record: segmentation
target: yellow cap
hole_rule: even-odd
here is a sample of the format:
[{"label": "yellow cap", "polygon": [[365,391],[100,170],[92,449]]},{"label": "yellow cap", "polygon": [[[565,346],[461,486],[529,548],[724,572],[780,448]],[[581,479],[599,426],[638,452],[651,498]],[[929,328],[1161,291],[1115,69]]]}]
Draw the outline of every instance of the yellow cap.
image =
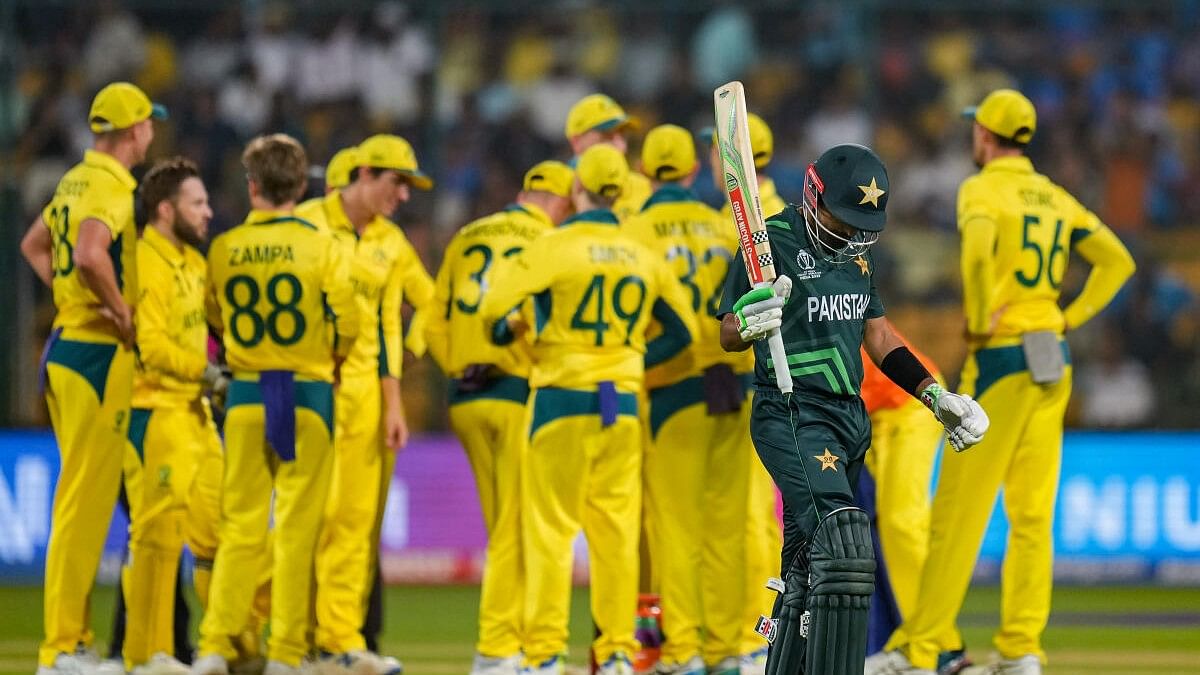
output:
[{"label": "yellow cap", "polygon": [[574,171],[563,162],[548,160],[539,163],[530,169],[524,176],[523,189],[527,191],[539,191],[551,193],[561,197],[569,197],[574,177]]},{"label": "yellow cap", "polygon": [[593,94],[585,97],[572,106],[567,117],[565,133],[568,140],[594,129],[609,131],[625,127],[637,127],[639,123],[636,118],[628,116],[622,107],[610,97],[602,94]]},{"label": "yellow cap", "polygon": [[608,144],[597,144],[587,149],[579,156],[576,166],[576,174],[582,186],[589,192],[610,198],[618,198],[629,175],[629,166],[623,154]]},{"label": "yellow cap", "polygon": [[337,151],[326,165],[325,179],[326,187],[331,188],[341,188],[347,186],[350,182],[351,173],[359,166],[357,150],[354,146]]},{"label": "yellow cap", "polygon": [[357,146],[357,161],[359,166],[394,170],[403,175],[415,188],[429,190],[433,184],[432,179],[420,171],[412,146],[403,137],[387,134],[378,134],[368,138]]},{"label": "yellow cap", "polygon": [[998,89],[987,95],[979,106],[965,109],[963,115],[976,121],[985,128],[1002,137],[1024,144],[1031,140],[1036,129],[1036,111],[1031,101],[1018,91],[1011,89]]},{"label": "yellow cap", "polygon": [[751,149],[753,153],[755,168],[760,169],[765,168],[770,162],[773,157],[773,134],[766,122],[758,115],[754,113],[747,113],[747,120]]},{"label": "yellow cap", "polygon": [[656,127],[649,131],[644,140],[641,153],[642,165],[642,172],[650,178],[660,181],[675,181],[690,175],[697,165],[697,159],[694,140],[687,130],[677,125],[665,124]]},{"label": "yellow cap", "polygon": [[88,117],[90,127],[93,132],[100,133],[128,128],[149,118],[164,119],[168,117],[167,109],[161,104],[152,103],[148,96],[136,85],[126,82],[115,82],[106,86],[99,91],[93,100]]}]

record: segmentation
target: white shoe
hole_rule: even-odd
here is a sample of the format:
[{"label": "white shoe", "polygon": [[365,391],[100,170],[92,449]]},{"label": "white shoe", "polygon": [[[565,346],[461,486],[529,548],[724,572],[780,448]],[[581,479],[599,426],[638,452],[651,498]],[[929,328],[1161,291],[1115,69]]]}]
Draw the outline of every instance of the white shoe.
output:
[{"label": "white shoe", "polygon": [[229,667],[225,658],[216,654],[208,654],[194,661],[190,670],[190,675],[229,675]]},{"label": "white shoe", "polygon": [[91,671],[91,675],[126,675],[124,663],[121,659],[105,659],[96,664]]},{"label": "white shoe", "polygon": [[556,655],[538,664],[524,663],[521,669],[522,675],[564,675],[565,659],[562,655]]},{"label": "white shoe", "polygon": [[1036,655],[1030,654],[1014,659],[1003,659],[994,664],[990,665],[985,672],[991,675],[1042,675],[1042,666],[1039,658]]},{"label": "white shoe", "polygon": [[300,669],[276,660],[269,660],[263,672],[263,675],[300,675]]},{"label": "white shoe", "polygon": [[317,660],[304,663],[301,670],[306,675],[401,675],[404,669],[398,660],[389,656],[381,656],[367,650],[357,650],[336,654],[323,653]]},{"label": "white shoe", "polygon": [[[623,652],[618,652],[609,657],[597,670],[597,675],[634,675],[632,664],[628,657]],[[704,673],[702,660],[700,673]]]},{"label": "white shoe", "polygon": [[189,675],[190,671],[189,667],[170,655],[160,651],[150,658],[147,662],[134,667],[130,675]]},{"label": "white shoe", "polygon": [[55,660],[54,665],[50,666],[39,665],[36,675],[89,675],[97,664],[97,660],[91,659],[81,653],[74,654],[60,653]]},{"label": "white shoe", "polygon": [[389,656],[382,656],[366,650],[355,650],[347,653],[350,671],[354,675],[401,675],[403,667],[399,660]]},{"label": "white shoe", "polygon": [[655,672],[659,675],[706,675],[706,669],[704,661],[698,654],[681,663],[661,661],[658,664]]},{"label": "white shoe", "polygon": [[937,675],[934,671],[915,667],[900,650],[892,650],[894,651],[878,652],[867,657],[864,663],[864,675]]},{"label": "white shoe", "polygon": [[521,656],[517,654],[506,657],[488,657],[477,653],[474,658],[470,675],[519,675],[520,670]]},{"label": "white shoe", "polygon": [[765,675],[765,669],[768,653],[768,647],[764,646],[757,650],[741,656],[739,660],[740,671],[741,675]]}]

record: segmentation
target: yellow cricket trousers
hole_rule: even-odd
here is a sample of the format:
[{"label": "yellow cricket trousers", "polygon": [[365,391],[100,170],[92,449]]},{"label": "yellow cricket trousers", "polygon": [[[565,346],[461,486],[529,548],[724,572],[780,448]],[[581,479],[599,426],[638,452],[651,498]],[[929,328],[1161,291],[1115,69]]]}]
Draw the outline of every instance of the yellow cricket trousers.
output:
[{"label": "yellow cricket trousers", "polygon": [[194,560],[193,579],[196,592],[202,608],[207,608],[212,568],[219,542],[218,532],[220,515],[221,485],[223,480],[224,462],[223,449],[217,437],[217,445],[206,444],[196,462],[195,473],[187,498],[187,518],[185,528],[186,541]]},{"label": "yellow cricket trousers", "polygon": [[1003,489],[1003,504],[1010,528],[1002,570],[1001,624],[994,641],[999,653],[1007,659],[1034,653],[1044,660],[1040,639],[1049,616],[1052,578],[1052,521],[1061,460],[1063,420],[1071,388],[1071,368],[1057,384],[1034,385],[1025,365],[1021,346],[986,348],[968,355],[962,378],[962,391],[975,395],[992,422],[983,442],[962,453],[945,450],[931,514],[930,543],[915,607],[889,641],[887,649],[902,648],[916,667],[934,669],[938,653],[963,647],[956,621],[999,490]]},{"label": "yellow cricket trousers", "polygon": [[663,632],[666,637],[661,656],[666,664],[678,664],[700,655],[710,665],[739,654],[745,590],[746,519],[751,458],[746,452],[750,406],[746,400],[740,411],[709,416],[704,399],[703,377],[694,377],[650,391],[650,426],[653,442],[645,455],[644,477],[648,510],[657,534],[650,543],[661,599]]},{"label": "yellow cricket trousers", "polygon": [[772,616],[776,592],[766,588],[767,579],[779,575],[782,544],[782,533],[777,512],[777,496],[774,481],[759,460],[747,428],[741,429],[742,452],[750,457],[748,505],[746,516],[746,571],[740,653],[747,654],[766,648],[768,644],[755,629],[759,618]]},{"label": "yellow cricket trousers", "polygon": [[523,604],[512,599],[524,597],[524,564],[521,543],[521,498],[520,483],[521,461],[526,439],[526,405],[529,395],[528,383],[524,378],[505,376],[492,381],[481,391],[460,394],[452,385],[449,412],[450,426],[461,442],[476,479],[481,508],[488,535],[487,554],[480,591],[478,653],[490,657],[508,657],[520,652]]},{"label": "yellow cricket trousers", "polygon": [[[185,528],[187,544],[193,555],[193,582],[196,594],[203,610],[207,611],[213,566],[219,541],[220,504],[225,460],[218,437],[216,444],[206,444],[203,455],[198,460],[195,473],[187,499],[187,516]],[[260,642],[262,630],[270,614],[271,535],[269,531],[265,554],[256,567],[246,572],[258,580],[250,622],[236,641],[240,661],[251,659],[261,654]]]},{"label": "yellow cricket trousers", "polygon": [[897,408],[875,410],[870,417],[872,424],[872,443],[866,458],[866,465],[876,484],[876,521],[887,575],[902,618],[909,616],[915,606],[920,578],[928,547],[930,510],[930,485],[934,461],[940,440],[944,432],[943,427],[920,401],[912,398]]},{"label": "yellow cricket trousers", "polygon": [[72,331],[66,331],[46,345],[45,396],[60,455],[61,466],[53,500],[51,533],[47,546],[44,582],[44,640],[39,649],[39,664],[51,667],[59,653],[73,653],[79,644],[90,644],[89,601],[120,486],[123,458],[130,413],[134,364],[134,354],[117,344],[73,339]]},{"label": "yellow cricket trousers", "polygon": [[317,557],[316,641],[319,648],[334,654],[366,649],[366,644],[361,632],[374,571],[378,534],[377,524],[382,517],[394,461],[393,451],[385,445],[380,377],[375,373],[344,375],[337,392],[332,480]]},{"label": "yellow cricket trousers", "polygon": [[[294,384],[295,412],[295,458],[285,462],[266,441],[265,413],[258,381],[238,378],[230,384],[225,427],[226,461],[221,502],[220,547],[213,571],[208,608],[201,626],[200,655],[217,654],[231,661],[239,657],[236,638],[250,623],[252,605],[259,577],[248,571],[257,570],[272,544],[271,630],[267,657],[297,668],[309,648],[310,613],[314,598],[314,560],[329,487],[332,462],[333,393],[331,383],[296,380]],[[273,500],[274,539],[267,538],[272,517]]]},{"label": "yellow cricket trousers", "polygon": [[523,651],[526,663],[535,665],[566,652],[574,539],[582,527],[588,543],[591,578],[591,613],[601,634],[593,641],[593,653],[600,664],[621,651],[631,658],[639,645],[633,637],[638,588],[638,545],[641,498],[642,431],[637,415],[637,394],[617,393],[617,418],[604,426],[597,391],[546,388],[533,391],[530,407],[530,441],[521,472],[522,509],[521,518],[526,574]]},{"label": "yellow cricket trousers", "polygon": [[182,403],[150,409],[136,408],[132,411],[125,459],[124,482],[130,508],[129,558],[122,572],[127,616],[127,628],[123,649],[127,670],[144,663],[157,652],[174,654],[173,625],[176,576],[188,519],[188,500],[197,471],[205,458],[221,454],[220,440],[206,403],[198,399],[192,405]]}]

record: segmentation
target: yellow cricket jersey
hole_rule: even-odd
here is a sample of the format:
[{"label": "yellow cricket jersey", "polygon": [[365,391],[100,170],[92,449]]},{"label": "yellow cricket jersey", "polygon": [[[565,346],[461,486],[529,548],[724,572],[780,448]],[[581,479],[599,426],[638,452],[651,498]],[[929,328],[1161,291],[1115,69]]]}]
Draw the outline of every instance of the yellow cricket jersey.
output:
[{"label": "yellow cricket jersey", "polygon": [[[759,186],[759,196],[764,218],[769,220],[775,215],[782,213],[787,205],[786,201],[779,195],[773,179],[760,175]],[[722,362],[731,365],[738,373],[752,373],[754,369],[754,362],[753,349],[740,352],[730,352],[723,355]],[[735,257],[737,253],[737,231],[730,204],[727,197],[721,211],[724,227],[728,229],[734,239]]]},{"label": "yellow cricket jersey", "polygon": [[640,173],[630,172],[622,188],[621,194],[614,204],[612,210],[622,223],[640,212],[645,202],[650,196],[652,192],[652,187],[648,178]]},{"label": "yellow cricket jersey", "polygon": [[[480,318],[486,326],[492,326],[532,294],[535,315],[534,362],[530,378],[530,387],[591,388],[603,381],[611,381],[624,392],[638,392],[642,387],[644,366],[655,366],[683,349],[696,331],[688,297],[660,257],[622,232],[612,210],[594,210],[578,214],[553,231],[533,240],[512,264],[501,266],[479,309]],[[645,333],[652,317],[665,326],[663,335],[648,344]]]},{"label": "yellow cricket jersey", "polygon": [[190,246],[177,247],[152,226],[146,226],[136,248],[141,287],[135,316],[139,359],[134,382],[133,407],[150,408],[191,403],[201,395],[201,381],[207,362],[207,330],[205,300],[207,265],[202,253]]},{"label": "yellow cricket jersey", "polygon": [[673,275],[689,300],[688,308],[697,328],[695,339],[686,352],[646,372],[646,388],[662,387],[699,374],[712,365],[727,362],[726,353],[720,346],[720,322],[715,319],[726,276],[737,250],[736,230],[715,210],[700,201],[691,190],[675,184],[666,184],[653,193],[638,214],[623,223],[623,228],[628,235],[654,252],[672,269]]},{"label": "yellow cricket jersey", "polygon": [[[969,333],[991,335],[987,346],[1015,345],[1024,332],[1043,330],[1062,331],[1080,326],[1104,307],[1135,268],[1131,256],[1115,235],[1093,214],[1063,189],[1035,171],[1028,157],[1017,156],[995,159],[960,186],[957,209],[958,226],[962,235],[962,267],[965,311]],[[1060,287],[1073,249],[1094,265],[1083,293],[1064,310],[1059,307]]]},{"label": "yellow cricket jersey", "polygon": [[411,244],[399,228],[387,218],[376,215],[360,235],[345,213],[341,191],[335,190],[324,197],[310,200],[297,207],[295,215],[330,233],[342,249],[342,255],[349,262],[350,276],[359,311],[359,337],[342,367],[342,372],[348,375],[362,375],[371,373],[399,378],[401,374],[403,341],[400,308],[405,300],[415,307],[423,307],[432,300],[433,283]]},{"label": "yellow cricket jersey", "polygon": [[109,249],[118,285],[126,302],[133,307],[138,296],[136,253],[137,232],[134,217],[134,192],[138,184],[127,169],[111,155],[88,149],[82,162],[70,169],[59,182],[53,197],[41,214],[50,231],[52,240],[53,296],[57,311],[53,326],[69,330],[73,336],[116,341],[116,328],[100,315],[101,302],[84,282],[74,265],[73,256],[78,240],[80,223],[90,218],[107,225],[113,241]]},{"label": "yellow cricket jersey", "polygon": [[527,343],[523,340],[507,346],[499,346],[483,338],[488,332],[478,310],[488,289],[493,288],[497,267],[524,250],[532,241],[553,229],[553,223],[546,213],[533,204],[512,204],[503,210],[470,223],[458,231],[447,247],[435,283],[435,297],[425,322],[431,352],[449,377],[460,377],[467,366],[473,364],[492,364],[507,374],[529,378],[531,359]]},{"label": "yellow cricket jersey", "polygon": [[[358,334],[359,313],[342,248],[334,243],[330,234],[288,212],[251,210],[245,222],[214,239],[209,251],[208,321],[222,330],[227,362],[236,374],[283,369],[313,380],[332,381],[335,347],[339,354],[348,354]],[[334,337],[330,338],[327,322],[332,322]]]}]

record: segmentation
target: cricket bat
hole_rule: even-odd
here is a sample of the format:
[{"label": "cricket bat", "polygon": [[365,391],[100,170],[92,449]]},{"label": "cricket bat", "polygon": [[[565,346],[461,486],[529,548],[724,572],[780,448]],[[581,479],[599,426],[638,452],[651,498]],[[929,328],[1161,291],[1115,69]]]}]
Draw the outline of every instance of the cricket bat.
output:
[{"label": "cricket bat", "polygon": [[[733,81],[714,89],[716,139],[722,161],[726,190],[734,217],[750,283],[755,288],[771,285],[777,277],[759,196],[758,184],[749,135],[744,87],[740,81]],[[777,385],[781,392],[789,395],[793,390],[792,378],[780,330],[775,328],[767,337]]]}]

